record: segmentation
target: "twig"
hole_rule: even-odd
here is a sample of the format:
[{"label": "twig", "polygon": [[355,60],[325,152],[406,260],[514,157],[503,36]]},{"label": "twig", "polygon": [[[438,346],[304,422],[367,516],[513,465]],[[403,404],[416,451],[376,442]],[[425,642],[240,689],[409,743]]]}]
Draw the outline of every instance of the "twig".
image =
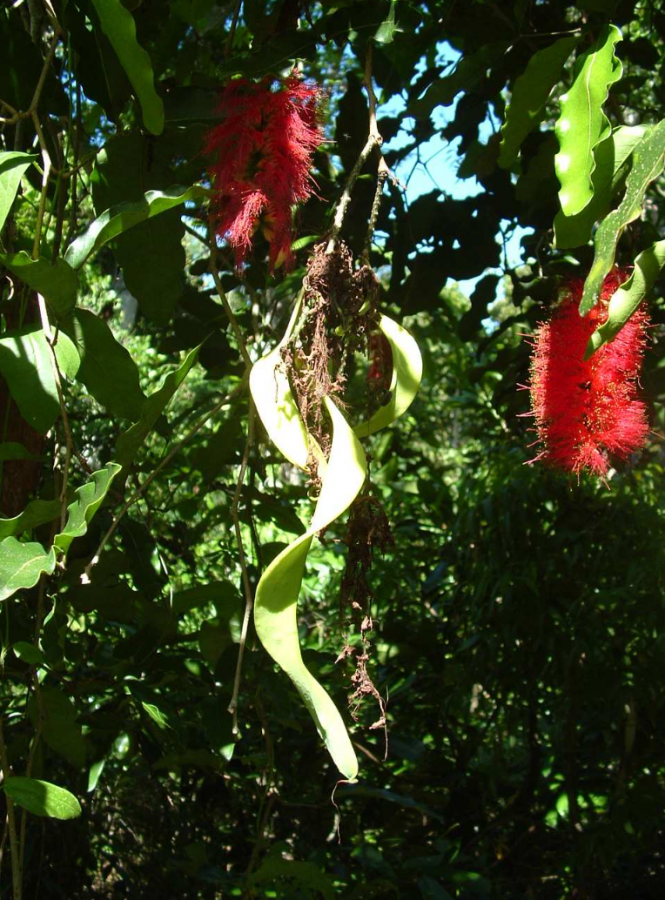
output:
[{"label": "twig", "polygon": [[217,267],[217,255],[218,249],[216,245],[216,241],[214,231],[210,229],[211,234],[209,243],[210,253],[210,272],[213,278],[217,292],[220,298],[223,307],[229,320],[241,354],[247,370],[251,368],[252,364],[251,359],[247,351],[241,330],[228,301],[220,279]]},{"label": "twig", "polygon": [[232,49],[238,22],[242,0],[236,0],[236,2],[232,21],[224,51],[224,55],[225,59],[228,59]]},{"label": "twig", "polygon": [[255,412],[253,401],[250,395],[248,418],[248,428],[246,444],[239,472],[231,508],[231,516],[233,521],[240,562],[245,600],[245,607],[241,631],[235,675],[232,695],[228,710],[233,715],[232,733],[237,734],[238,730],[237,713],[238,699],[242,674],[242,668],[248,628],[253,605],[253,595],[250,583],[243,543],[239,517],[239,505],[250,452],[254,436]]},{"label": "twig", "polygon": [[[20,861],[20,848],[16,828],[16,821],[13,801],[5,792],[5,798],[7,813],[7,824],[9,832],[10,850],[12,869],[13,900],[21,900],[22,894],[22,873]],[[10,775],[10,768],[4,736],[2,718],[0,715],[0,764],[5,782]]]},{"label": "twig", "polygon": [[102,538],[98,547],[85,569],[81,579],[83,583],[88,583],[92,568],[99,562],[100,555],[126,513],[141,497],[161,470],[165,467],[213,415],[227,405],[244,390],[247,380],[246,375],[237,387],[220,401],[196,423],[164,458],[126,502],[114,518],[111,525]]},{"label": "twig", "polygon": [[372,206],[366,242],[366,247],[370,244],[378,215],[383,186],[386,180],[390,175],[396,181],[389,168],[381,151],[383,139],[378,128],[376,109],[377,105],[372,83],[372,42],[370,41],[367,49],[364,76],[364,85],[368,96],[369,112],[369,132],[367,140],[358,158],[349,175],[336,209],[328,243],[325,253],[332,254],[350,203],[353,189],[359,175],[372,152],[376,149],[379,155],[377,181],[377,188]]}]

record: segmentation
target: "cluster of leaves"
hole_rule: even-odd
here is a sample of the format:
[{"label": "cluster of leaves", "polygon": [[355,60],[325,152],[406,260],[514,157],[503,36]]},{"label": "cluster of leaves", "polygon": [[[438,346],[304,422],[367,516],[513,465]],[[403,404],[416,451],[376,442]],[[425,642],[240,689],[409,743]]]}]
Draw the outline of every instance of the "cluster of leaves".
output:
[{"label": "cluster of leaves", "polygon": [[[523,395],[528,350],[519,333],[534,329],[561,276],[588,272],[586,306],[614,258],[636,268],[593,346],[610,339],[655,282],[662,262],[663,83],[657,70],[665,40],[665,16],[656,6],[610,3],[359,0],[323,2],[53,0],[0,9],[0,151],[0,473],[0,722],[2,896],[120,897],[155,892],[165,897],[562,897],[660,896],[662,890],[663,718],[663,460],[657,442],[611,478],[611,490],[529,467]],[[367,139],[370,116],[362,79],[370,44],[378,99],[399,112],[378,116],[387,164],[396,172],[432,173],[427,144],[442,139],[458,150],[460,176],[479,190],[459,200],[437,187],[407,204],[401,184],[388,181],[370,259],[382,282],[380,307],[415,333],[425,359],[423,390],[401,422],[370,438],[372,490],[391,523],[394,543],[373,558],[371,675],[387,704],[388,756],[372,704],[363,704],[352,737],[361,765],[360,783],[340,786],[329,803],[337,776],[297,695],[261,649],[250,624],[235,733],[230,712],[245,604],[269,563],[305,531],[311,505],[307,487],[262,433],[245,435],[250,403],[243,346],[255,361],[278,344],[304,277],[307,252],[329,230],[334,205]],[[207,235],[204,137],[214,121],[218,86],[237,74],[253,80],[290,71],[295,61],[329,93],[328,143],[316,155],[317,194],[298,212],[295,271],[270,277],[267,245],[260,236],[242,273]],[[337,603],[348,535],[337,522],[310,553],[298,621],[305,664],[344,712],[353,672],[334,660],[360,632],[341,633]],[[371,156],[353,191],[342,234],[357,259],[362,255],[375,192],[376,160]],[[656,429],[663,428],[662,304],[652,300],[654,328],[643,384]],[[526,264],[515,269],[501,247],[520,228]],[[468,301],[449,281],[478,279]],[[243,586],[234,519],[248,557]],[[577,92],[585,82],[594,88],[586,107]]]}]

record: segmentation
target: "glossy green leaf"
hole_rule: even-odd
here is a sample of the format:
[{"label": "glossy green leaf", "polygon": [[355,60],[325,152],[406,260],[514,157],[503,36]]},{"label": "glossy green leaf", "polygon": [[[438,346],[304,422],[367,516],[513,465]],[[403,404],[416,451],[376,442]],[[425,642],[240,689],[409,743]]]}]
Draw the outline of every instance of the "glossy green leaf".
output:
[{"label": "glossy green leaf", "polygon": [[580,313],[585,316],[596,304],[605,278],[614,264],[617,244],[622,233],[626,226],[640,216],[646,191],[651,182],[661,173],[665,160],[665,119],[651,129],[634,149],[632,167],[626,181],[626,190],[619,207],[611,212],[598,227],[594,238],[595,250],[594,260],[586,280],[580,307]]},{"label": "glossy green leaf", "polygon": [[114,336],[108,324],[90,310],[78,308],[62,326],[73,340],[80,355],[81,363],[76,377],[77,381],[83,384],[94,399],[112,414],[132,420],[139,419],[146,399],[141,389],[138,369],[131,355]]},{"label": "glossy green leaf", "polygon": [[616,336],[643,301],[646,295],[652,288],[665,262],[665,239],[655,243],[637,256],[632,275],[610,298],[607,320],[591,335],[585,353],[585,359],[589,358],[593,353]]},{"label": "glossy green leaf", "polygon": [[273,351],[253,365],[250,375],[250,389],[260,418],[270,438],[284,456],[294,465],[306,470],[309,453],[308,434],[297,407],[284,366],[281,355],[282,349],[290,338],[299,316],[301,308],[301,299],[297,300],[290,321],[283,339]]},{"label": "glossy green leaf", "polygon": [[166,717],[162,711],[154,704],[142,701],[141,702],[141,706],[149,717],[159,728],[163,730],[171,727],[168,722]]},{"label": "glossy green leaf", "polygon": [[116,446],[116,457],[123,467],[129,466],[148,435],[152,430],[169,402],[197,361],[200,347],[196,347],[188,353],[180,366],[165,377],[160,388],[146,399],[141,418],[134,425],[119,437]]},{"label": "glossy green leaf", "polygon": [[61,318],[69,314],[75,305],[78,288],[78,275],[64,259],[58,258],[54,266],[45,258],[34,260],[24,251],[12,254],[0,254],[0,261],[26,284],[43,296],[57,318]]},{"label": "glossy green leaf", "polygon": [[133,17],[120,0],[91,0],[99,17],[103,31],[109,39],[129,79],[142,108],[144,126],[155,135],[161,134],[164,126],[164,110],[162,101],[155,89],[153,68],[149,55],[139,44],[136,37],[136,27]]},{"label": "glossy green leaf", "polygon": [[13,204],[23,174],[30,165],[38,158],[34,155],[18,151],[0,152],[0,230],[2,229]]},{"label": "glossy green leaf", "polygon": [[55,568],[56,560],[55,550],[51,547],[48,553],[40,543],[23,543],[10,536],[0,542],[0,600],[6,599],[21,589],[35,587],[42,573],[52,574]]},{"label": "glossy green leaf", "polygon": [[358,437],[365,437],[390,424],[405,412],[412,402],[418,390],[422,375],[422,359],[417,343],[407,330],[386,316],[381,316],[379,326],[389,343],[392,351],[393,369],[390,387],[391,398],[388,404],[380,408],[368,421],[356,427],[355,432]]},{"label": "glossy green leaf", "polygon": [[43,500],[37,499],[30,502],[27,506],[18,516],[11,518],[0,518],[0,540],[12,535],[16,535],[26,530],[33,529],[43,524],[54,520],[60,515],[61,505],[58,500]]},{"label": "glossy green leaf", "polygon": [[546,48],[535,53],[531,58],[524,73],[516,79],[502,129],[498,165],[503,168],[508,168],[515,162],[520,147],[525,138],[538,123],[540,115],[553,88],[559,80],[561,69],[578,42],[577,36],[568,36],[560,39]]},{"label": "glossy green leaf", "polygon": [[89,523],[101,505],[107,494],[113,480],[121,469],[120,465],[112,462],[102,469],[92,474],[92,480],[76,489],[76,500],[68,506],[68,515],[64,531],[56,535],[54,539],[54,546],[61,552],[66,554],[73,540],[85,534]]},{"label": "glossy green leaf", "polygon": [[205,188],[198,185],[187,187],[176,185],[164,191],[152,190],[145,193],[143,199],[138,201],[124,201],[108,209],[95,219],[85,232],[70,245],[65,256],[66,261],[75,269],[79,268],[94,251],[124,232],[136,225],[188,201],[207,196],[210,192]]},{"label": "glossy green leaf", "polygon": [[48,782],[22,776],[9,776],[3,784],[4,791],[13,801],[17,805],[36,815],[65,820],[75,818],[81,815],[81,808],[78,800],[72,793],[65,789]]},{"label": "glossy green leaf", "polygon": [[609,135],[610,125],[603,109],[611,85],[621,77],[622,65],[615,55],[615,44],[623,37],[615,25],[606,25],[593,45],[576,60],[573,75],[573,82],[569,90],[560,97],[561,112],[554,128],[561,148],[555,157],[555,170],[561,186],[559,197],[562,210],[566,216],[576,215],[591,201],[593,194],[592,175],[595,167],[594,148]]},{"label": "glossy green leaf", "polygon": [[89,793],[95,790],[105,766],[106,761],[105,759],[101,759],[92,764],[89,770],[88,779],[87,792]]},{"label": "glossy green leaf", "polygon": [[334,426],[332,447],[318,502],[308,531],[278,555],[266,569],[257,588],[254,613],[257,634],[266,650],[292,680],[314,720],[320,735],[340,772],[348,779],[355,780],[358,769],[357,760],[342,717],[328,694],[305,666],[301,654],[298,635],[297,602],[308,552],[314,535],[341,515],[351,504],[362,487],[367,473],[367,465],[363,449],[344,417],[330,398],[325,398],[325,406]]},{"label": "glossy green leaf", "polygon": [[[9,390],[23,417],[34,429],[43,434],[49,430],[58,418],[60,411],[52,352],[43,330],[38,326],[32,325],[18,330],[6,332],[0,340],[0,373],[7,382]],[[55,346],[55,353],[61,373],[70,379],[74,378],[78,369],[79,359],[75,346],[65,334],[59,332]]]},{"label": "glossy green leaf", "polygon": [[566,249],[581,246],[590,240],[594,223],[604,218],[610,210],[613,192],[621,179],[625,164],[635,147],[644,138],[649,126],[621,126],[597,146],[594,152],[596,166],[592,174],[593,198],[580,212],[573,216],[566,216],[560,209],[554,220],[555,242],[557,249]]}]

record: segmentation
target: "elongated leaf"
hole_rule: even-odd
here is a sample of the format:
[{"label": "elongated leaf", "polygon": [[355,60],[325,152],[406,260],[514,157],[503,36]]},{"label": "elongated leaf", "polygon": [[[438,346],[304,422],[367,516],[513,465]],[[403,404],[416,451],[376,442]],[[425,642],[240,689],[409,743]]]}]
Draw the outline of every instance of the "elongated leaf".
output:
[{"label": "elongated leaf", "polygon": [[307,430],[298,410],[287,375],[284,370],[281,354],[282,349],[291,336],[301,310],[301,302],[299,298],[295,305],[290,321],[283,339],[273,351],[253,365],[250,375],[250,388],[260,418],[269,436],[281,452],[292,464],[305,470],[309,454],[309,448]]},{"label": "elongated leaf", "polygon": [[[41,691],[41,704],[33,694],[30,698],[27,709],[29,718],[35,727],[41,722],[42,726],[42,736],[48,745],[74,767],[81,768],[85,763],[87,750],[81,727],[77,720],[78,716],[76,708],[68,695],[58,687],[45,685]],[[45,631],[42,641],[47,658],[49,660],[48,637]],[[45,623],[48,631],[48,618]]]},{"label": "elongated leaf", "polygon": [[20,776],[9,776],[3,786],[5,793],[19,806],[36,815],[66,820],[80,816],[82,811],[79,802],[71,792],[54,784],[36,779]]},{"label": "elongated leaf", "polygon": [[[52,353],[43,330],[38,326],[32,325],[18,330],[6,332],[0,340],[0,372],[7,382],[9,390],[23,417],[33,428],[43,434],[49,430],[57,419],[60,411]],[[65,334],[60,333],[55,344],[55,352],[60,370],[67,378],[74,378],[78,369],[79,359],[75,346]]]},{"label": "elongated leaf", "polygon": [[68,506],[68,515],[64,530],[55,536],[54,545],[59,551],[66,554],[73,539],[85,535],[89,523],[103,502],[114,478],[121,471],[121,466],[115,463],[109,463],[106,467],[92,474],[92,481],[76,489],[76,500]]},{"label": "elongated leaf", "polygon": [[20,641],[13,644],[12,649],[15,655],[20,659],[30,665],[45,665],[45,660],[44,655],[40,649],[35,645],[25,641]]},{"label": "elongated leaf", "polygon": [[386,45],[390,44],[394,40],[395,34],[403,30],[396,23],[396,8],[397,0],[392,0],[387,18],[381,23],[374,36],[374,42],[378,44]]},{"label": "elongated leaf", "polygon": [[568,36],[560,39],[548,47],[535,53],[531,58],[524,73],[516,79],[501,133],[501,139],[498,165],[503,168],[509,168],[517,157],[519,149],[525,138],[536,125],[547,100],[553,88],[558,81],[561,69],[578,42],[577,36]]},{"label": "elongated leaf", "polygon": [[433,82],[428,89],[423,97],[410,104],[408,113],[419,117],[424,117],[430,114],[437,105],[449,106],[461,91],[469,92],[495,63],[504,56],[509,44],[503,41],[485,45],[475,53],[462,57],[451,74]]},{"label": "elongated leaf", "polygon": [[604,218],[610,210],[613,192],[621,179],[624,165],[635,147],[644,138],[649,126],[621,126],[597,146],[594,152],[596,165],[592,175],[593,189],[593,198],[582,211],[573,216],[566,216],[560,209],[554,220],[555,244],[558,249],[567,249],[583,245],[589,241],[594,223]]},{"label": "elongated leaf", "polygon": [[162,191],[153,190],[146,192],[142,200],[122,202],[103,212],[68,248],[65,259],[73,269],[79,268],[92,253],[106,243],[137,224],[184,203],[208,195],[210,191],[199,185],[187,187],[177,185]]},{"label": "elongated leaf", "polygon": [[589,358],[593,353],[616,336],[639,306],[653,286],[665,262],[665,239],[655,243],[637,256],[632,275],[612,296],[609,303],[607,320],[591,336],[585,352],[585,359]]},{"label": "elongated leaf", "polygon": [[576,215],[589,203],[593,195],[592,176],[595,164],[593,152],[598,143],[608,136],[610,125],[602,109],[608,95],[610,85],[621,77],[622,67],[614,52],[615,44],[623,37],[615,25],[606,25],[593,45],[575,63],[573,82],[568,92],[561,97],[561,113],[554,127],[561,148],[555,158],[555,170],[561,186],[559,197],[562,210],[566,216]]},{"label": "elongated leaf", "polygon": [[341,515],[353,501],[362,487],[367,473],[367,465],[363,449],[344,418],[330,398],[325,398],[325,404],[333,423],[333,443],[318,502],[308,531],[278,555],[266,569],[257,588],[254,614],[257,633],[265,649],[292,680],[314,720],[320,735],[340,772],[348,779],[355,780],[358,769],[357,760],[341,715],[327,693],[305,666],[301,654],[298,635],[297,604],[307,555],[314,535]]},{"label": "elongated leaf", "polygon": [[160,388],[146,400],[140,420],[134,424],[131,428],[119,437],[116,447],[116,457],[123,467],[128,466],[151,431],[165,408],[186,377],[189,372],[196,363],[200,347],[197,347],[190,351],[177,369],[166,376]]},{"label": "elongated leaf", "polygon": [[61,505],[58,500],[47,501],[38,499],[30,502],[20,515],[8,519],[0,518],[0,539],[13,535],[19,534],[23,531],[34,528],[40,525],[54,520],[60,515]]},{"label": "elongated leaf", "polygon": [[75,305],[78,288],[78,275],[64,259],[58,258],[55,265],[51,265],[47,259],[41,258],[35,261],[24,251],[13,254],[0,254],[0,261],[32,289],[42,294],[57,317],[61,318],[69,314]]},{"label": "elongated leaf", "polygon": [[55,552],[53,547],[47,552],[40,543],[23,543],[10,536],[0,542],[0,600],[6,599],[21,589],[34,587],[37,583],[42,572],[50,575],[54,571],[56,560]]},{"label": "elongated leaf", "polygon": [[21,444],[17,442],[2,442],[0,445],[0,462],[12,460],[36,460],[41,458],[31,453]]},{"label": "elongated leaf", "polygon": [[358,437],[365,437],[390,424],[405,412],[412,402],[418,390],[422,375],[422,361],[418,345],[407,330],[386,316],[381,316],[379,327],[388,340],[392,351],[393,369],[390,387],[391,398],[388,404],[380,408],[368,421],[356,427],[355,432]]},{"label": "elongated leaf", "polygon": [[117,341],[107,323],[89,310],[78,308],[70,319],[63,323],[63,327],[74,341],[81,358],[81,364],[77,374],[77,381],[83,384],[94,399],[112,414],[135,421],[140,417],[146,399],[140,387],[138,368],[128,351]]},{"label": "elongated leaf", "polygon": [[34,155],[18,151],[8,151],[0,153],[0,231],[2,229],[12,206],[23,174],[30,165],[38,158]]},{"label": "elongated leaf", "polygon": [[665,119],[651,129],[634,149],[632,167],[627,179],[625,194],[619,207],[608,215],[599,226],[595,236],[595,251],[594,260],[586,280],[580,307],[580,314],[585,315],[596,305],[604,279],[611,269],[615,259],[616,249],[621,234],[627,225],[640,215],[645,194],[649,185],[662,171],[665,160]]},{"label": "elongated leaf", "polygon": [[155,135],[161,134],[164,126],[164,110],[162,101],[155,89],[153,68],[149,55],[139,44],[136,38],[136,26],[132,15],[119,0],[91,0],[98,15],[104,32],[107,36],[125,71],[141,105],[145,127]]}]

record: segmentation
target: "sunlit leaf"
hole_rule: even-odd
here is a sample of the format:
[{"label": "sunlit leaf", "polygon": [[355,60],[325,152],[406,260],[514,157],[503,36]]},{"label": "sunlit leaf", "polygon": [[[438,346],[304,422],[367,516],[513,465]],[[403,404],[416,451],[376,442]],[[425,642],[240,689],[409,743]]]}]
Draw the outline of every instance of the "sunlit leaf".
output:
[{"label": "sunlit leaf", "polygon": [[623,231],[628,224],[638,218],[641,213],[644,196],[649,185],[662,171],[665,160],[665,119],[651,129],[634,149],[632,167],[626,181],[626,188],[624,196],[618,208],[610,213],[599,226],[594,239],[595,249],[594,260],[584,285],[583,296],[580,305],[580,313],[585,316],[596,304],[605,278],[614,264],[617,244]]},{"label": "sunlit leaf", "polygon": [[0,261],[26,284],[34,290],[43,295],[47,303],[58,318],[62,318],[71,312],[75,305],[78,288],[78,275],[64,259],[58,258],[53,266],[46,258],[33,259],[24,251],[12,254],[0,254]]},{"label": "sunlit leaf", "polygon": [[2,787],[7,795],[19,806],[35,815],[64,820],[75,818],[81,815],[81,808],[78,800],[71,792],[54,784],[36,779],[22,776],[10,776],[5,781]]},{"label": "sunlit leaf", "polygon": [[28,167],[38,158],[34,155],[18,151],[0,152],[0,231],[2,229],[12,206],[23,174]]},{"label": "sunlit leaf", "polygon": [[85,534],[89,523],[101,505],[115,477],[121,469],[120,465],[112,462],[102,469],[92,474],[91,481],[76,489],[76,500],[68,506],[68,515],[64,530],[55,536],[54,545],[59,551],[66,554],[73,540]]},{"label": "sunlit leaf", "polygon": [[21,589],[35,587],[42,573],[52,574],[55,568],[56,556],[53,547],[47,552],[41,544],[35,542],[29,543],[20,542],[15,538],[11,536],[0,541],[0,600],[6,599]]},{"label": "sunlit leaf", "polygon": [[559,197],[562,210],[566,216],[576,215],[591,201],[593,194],[592,175],[595,167],[594,148],[609,134],[610,124],[603,110],[610,86],[621,77],[622,64],[615,56],[615,44],[622,39],[620,30],[614,25],[605,25],[595,43],[576,60],[571,88],[560,97],[561,111],[555,127],[560,149],[555,158],[555,170],[561,186]]},{"label": "sunlit leaf", "polygon": [[0,518],[0,539],[13,535],[17,535],[24,531],[33,529],[47,522],[52,521],[60,515],[61,503],[57,500],[45,500],[37,499],[30,502],[27,506],[18,516],[11,518]]},{"label": "sunlit leaf", "polygon": [[139,45],[136,36],[136,26],[132,15],[119,0],[92,0],[103,30],[109,39],[131,83],[135,93],[140,102],[143,115],[143,121],[147,129],[156,135],[162,134],[164,125],[164,110],[162,101],[155,90],[153,69],[149,54]]},{"label": "sunlit leaf", "polygon": [[592,334],[586,349],[585,358],[589,358],[593,353],[616,336],[642,302],[653,286],[665,262],[665,239],[655,243],[637,256],[632,275],[612,296],[609,303],[607,320]]},{"label": "sunlit leaf", "polygon": [[537,123],[543,108],[552,90],[559,78],[562,67],[579,41],[576,36],[568,36],[560,39],[546,48],[535,53],[531,58],[524,73],[518,77],[515,82],[502,130],[498,165],[503,168],[509,168],[517,157],[521,144]]}]

